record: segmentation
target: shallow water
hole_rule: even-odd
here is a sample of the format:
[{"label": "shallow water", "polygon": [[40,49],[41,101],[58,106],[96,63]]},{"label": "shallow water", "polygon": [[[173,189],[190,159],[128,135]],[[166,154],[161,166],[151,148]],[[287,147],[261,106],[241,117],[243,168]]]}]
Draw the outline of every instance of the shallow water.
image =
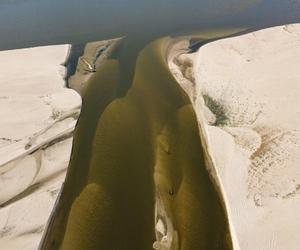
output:
[{"label": "shallow water", "polygon": [[83,97],[83,109],[76,129],[71,161],[65,187],[58,208],[48,231],[42,249],[100,249],[151,249],[155,240],[155,202],[158,192],[161,201],[165,208],[165,212],[178,236],[177,240],[170,249],[232,249],[232,246],[227,218],[222,202],[206,170],[196,118],[189,100],[169,71],[165,57],[168,43],[168,38],[150,43],[137,54],[130,54],[131,58],[137,57],[137,63],[133,67],[134,72],[131,84],[126,87],[126,92],[119,96],[119,86],[123,84],[121,76],[122,49],[126,50],[126,45],[121,44],[117,59],[111,57],[90,80]]}]

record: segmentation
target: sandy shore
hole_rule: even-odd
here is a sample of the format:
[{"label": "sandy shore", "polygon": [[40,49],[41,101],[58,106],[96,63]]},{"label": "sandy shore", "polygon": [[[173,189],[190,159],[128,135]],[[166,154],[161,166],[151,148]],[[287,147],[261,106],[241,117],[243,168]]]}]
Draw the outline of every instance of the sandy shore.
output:
[{"label": "sandy shore", "polygon": [[43,231],[48,218],[60,189],[65,176],[65,170],[68,165],[72,142],[72,132],[80,111],[81,99],[75,91],[65,88],[65,69],[62,65],[68,55],[70,45],[61,45],[6,51],[0,51],[0,181],[0,240],[1,250],[37,249]]},{"label": "sandy shore", "polygon": [[296,24],[263,30],[237,37],[225,39],[210,43],[200,48],[198,52],[191,54],[182,54],[170,63],[171,69],[192,100],[199,120],[205,133],[208,141],[208,149],[213,159],[225,193],[225,197],[229,210],[231,223],[237,236],[240,248],[244,250],[263,249],[281,250],[286,249],[293,250],[299,249],[300,241],[298,235],[299,230],[300,180],[299,158],[300,154],[300,112],[299,108],[300,82],[299,66],[300,62],[300,25]]}]

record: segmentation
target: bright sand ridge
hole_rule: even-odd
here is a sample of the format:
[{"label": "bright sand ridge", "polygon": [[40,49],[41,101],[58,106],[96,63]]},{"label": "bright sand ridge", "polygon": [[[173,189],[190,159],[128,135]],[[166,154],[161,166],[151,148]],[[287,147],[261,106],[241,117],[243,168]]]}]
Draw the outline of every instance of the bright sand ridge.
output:
[{"label": "bright sand ridge", "polygon": [[[207,44],[196,53],[179,55],[176,63],[170,63],[173,72],[192,100],[199,119],[204,120],[206,124],[203,128],[208,139],[208,148],[214,160],[217,171],[220,175],[230,213],[230,220],[234,227],[241,249],[246,250],[281,250],[285,249],[294,250],[299,249],[300,242],[298,234],[300,227],[299,221],[300,191],[300,102],[300,76],[299,72],[300,58],[300,24],[295,24],[263,30],[237,37],[225,39]],[[179,71],[176,64],[181,66]]]}]

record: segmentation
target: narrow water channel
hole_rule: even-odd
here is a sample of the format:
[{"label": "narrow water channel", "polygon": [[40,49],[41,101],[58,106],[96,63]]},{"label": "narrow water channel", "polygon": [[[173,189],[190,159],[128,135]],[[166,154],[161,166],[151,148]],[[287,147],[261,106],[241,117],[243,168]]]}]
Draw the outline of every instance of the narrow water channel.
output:
[{"label": "narrow water channel", "polygon": [[[134,49],[130,55],[125,42],[120,44],[116,51],[89,81],[83,97],[83,108],[76,128],[71,161],[64,189],[56,211],[50,224],[41,249],[116,249],[153,249],[153,245],[164,247],[159,249],[232,249],[232,245],[226,212],[222,204],[222,200],[210,179],[206,168],[196,118],[189,100],[168,69],[166,58],[166,52],[171,39],[165,38],[150,43],[138,53]],[[155,226],[159,218],[164,225],[166,241],[172,240],[167,244],[155,241],[160,240],[155,233]],[[127,51],[126,58],[131,57],[129,66],[122,63],[123,50]],[[121,77],[124,71],[132,66],[127,77]]]}]

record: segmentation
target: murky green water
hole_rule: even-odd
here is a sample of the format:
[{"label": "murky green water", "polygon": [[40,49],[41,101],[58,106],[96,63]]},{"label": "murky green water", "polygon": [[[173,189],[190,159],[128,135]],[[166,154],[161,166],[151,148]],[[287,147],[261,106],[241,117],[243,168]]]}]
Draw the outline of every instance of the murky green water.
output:
[{"label": "murky green water", "polygon": [[171,249],[215,249],[232,249],[231,240],[225,212],[220,199],[206,171],[196,118],[188,98],[171,75],[167,66],[165,54],[167,50],[168,38],[150,43],[136,55],[135,49],[131,54],[126,54],[126,58],[130,55],[131,60],[137,59],[136,64],[129,65],[134,68],[133,75],[122,78],[122,63],[123,49],[128,51],[125,44],[121,44],[118,53],[108,60],[89,82],[83,100],[83,109],[76,130],[72,155],[68,176],[59,206],[42,249],[126,249],[152,249],[155,241],[155,217],[154,212],[157,191],[165,208],[166,213],[179,237],[178,241]]}]

